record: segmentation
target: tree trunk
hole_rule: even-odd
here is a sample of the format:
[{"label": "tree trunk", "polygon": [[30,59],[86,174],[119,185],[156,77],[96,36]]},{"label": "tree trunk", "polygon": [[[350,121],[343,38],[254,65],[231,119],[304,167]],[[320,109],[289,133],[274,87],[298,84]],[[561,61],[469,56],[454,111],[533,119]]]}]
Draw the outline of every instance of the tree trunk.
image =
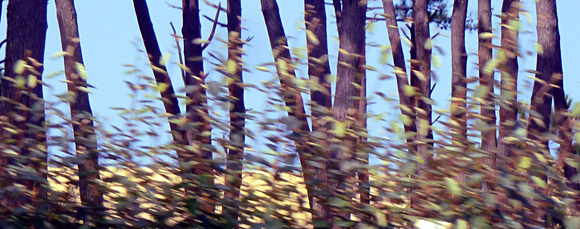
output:
[{"label": "tree trunk", "polygon": [[[498,167],[512,166],[507,162],[511,157],[511,151],[508,145],[507,145],[500,140],[507,137],[512,128],[515,124],[517,120],[517,113],[518,109],[517,104],[517,89],[518,67],[517,57],[518,53],[518,27],[512,28],[506,26],[502,26],[501,31],[501,47],[507,58],[501,65],[501,96],[507,99],[505,102],[505,106],[500,106],[499,117],[500,115],[500,128],[498,138],[498,158],[497,163]],[[520,4],[519,0],[504,0],[502,8],[502,24],[506,25],[510,25],[510,22],[519,21],[519,14]]]},{"label": "tree trunk", "polygon": [[[331,100],[331,87],[326,77],[331,74],[328,56],[327,33],[327,21],[324,1],[314,0],[304,0],[305,10],[305,21],[307,33],[308,67],[308,73],[311,80],[318,83],[316,87],[311,87],[311,113],[312,131],[320,132],[328,136],[328,125],[321,125],[322,118],[328,115],[332,107]],[[320,181],[315,188],[317,192],[327,189],[328,179],[326,164],[329,152],[324,149],[313,149],[311,159],[324,166],[320,168],[313,167],[313,174],[316,179]],[[314,213],[313,220],[323,220],[324,215],[329,215],[324,207],[326,200],[321,196],[310,196],[316,199],[309,199],[310,206]],[[329,144],[323,139],[317,143],[326,146]]]},{"label": "tree trunk", "polygon": [[[451,93],[452,97],[451,102],[451,118],[456,126],[452,128],[452,145],[460,148],[462,153],[464,149],[468,149],[467,128],[466,103],[466,98],[467,84],[466,80],[467,74],[467,55],[465,47],[465,32],[467,5],[468,4],[467,0],[455,0],[453,6],[451,28],[452,82],[451,85]],[[458,179],[460,183],[463,183],[465,179],[465,168],[458,168],[459,170]]]},{"label": "tree trunk", "polygon": [[[336,9],[337,15],[340,14],[340,21],[338,25],[339,41],[339,48],[344,51],[339,53],[337,67],[337,79],[335,97],[333,111],[336,122],[340,122],[347,129],[355,126],[349,127],[346,121],[350,118],[358,121],[362,115],[360,108],[361,99],[355,99],[361,95],[360,87],[354,87],[353,84],[362,86],[365,71],[363,67],[364,63],[365,36],[366,2],[362,2],[357,0],[343,0],[341,9]],[[347,150],[341,150],[331,151],[329,162],[329,170],[333,170],[340,171],[340,162],[352,158],[355,152],[354,146],[358,140],[348,136],[341,136],[337,135],[336,137],[341,140],[342,149],[349,149]],[[352,171],[341,171],[341,174],[329,173],[329,186],[334,195],[344,195],[348,198],[351,194],[346,193],[348,184],[345,183],[346,176],[351,176]],[[335,216],[342,217],[349,221],[349,214],[348,209],[342,209],[334,212]]]},{"label": "tree trunk", "polygon": [[[240,190],[242,182],[243,159],[245,134],[244,130],[245,124],[245,117],[244,90],[241,84],[243,83],[242,72],[242,64],[243,42],[241,39],[241,15],[242,13],[240,0],[227,0],[228,21],[227,23],[228,35],[228,66],[232,62],[236,69],[230,73],[233,80],[228,86],[231,101],[230,112],[230,124],[232,128],[230,131],[230,141],[235,147],[229,150],[227,166],[227,171],[233,174],[228,174],[228,179],[226,179],[226,185],[231,188],[231,192],[226,192],[225,197],[234,200],[234,205],[231,211],[225,211],[236,220],[239,216],[239,202]],[[229,179],[231,175],[233,179]]]},{"label": "tree trunk", "polygon": [[[383,0],[383,7],[385,15],[385,20],[387,28],[395,69],[400,71],[400,73],[396,74],[397,84],[401,114],[411,120],[407,123],[404,123],[404,129],[406,134],[418,131],[417,130],[415,120],[414,107],[411,101],[412,95],[407,95],[405,92],[405,87],[409,87],[409,81],[407,75],[405,59],[402,48],[399,30],[396,19],[394,6],[392,0]],[[408,136],[406,140],[408,144],[409,152],[414,154],[417,150],[417,147],[414,143],[414,137],[407,135]]]},{"label": "tree trunk", "polygon": [[[488,129],[481,132],[481,142],[482,150],[490,154],[490,156],[485,159],[487,164],[492,168],[495,168],[496,136],[496,132],[495,128],[496,124],[495,104],[492,96],[494,92],[494,69],[486,72],[485,67],[492,58],[492,47],[491,38],[481,34],[488,33],[492,33],[491,16],[491,4],[490,0],[478,0],[478,29],[479,41],[478,52],[480,87],[484,87],[487,88],[487,93],[483,97],[483,102],[481,105],[481,114],[484,118]],[[493,187],[489,187],[490,183],[484,180],[482,188],[484,190],[488,190]]]},{"label": "tree trunk", "polygon": [[81,215],[85,222],[93,220],[97,221],[102,219],[103,207],[103,195],[96,186],[98,180],[100,180],[97,141],[94,128],[93,116],[87,91],[79,90],[79,87],[87,88],[86,76],[79,72],[79,68],[84,68],[78,29],[77,16],[73,0],[56,0],[55,2],[62,46],[62,50],[68,53],[64,57],[65,73],[67,81],[68,92],[76,95],[74,100],[69,101],[73,129],[77,155],[82,163],[78,165],[80,197],[83,205],[90,209],[82,213],[88,215]]},{"label": "tree trunk", "polygon": [[[36,174],[21,174],[25,176],[41,176],[45,182],[38,182],[16,178],[8,179],[9,185],[19,182],[32,191],[32,196],[28,197],[15,193],[21,197],[15,202],[22,204],[31,201],[36,206],[47,197],[47,162],[46,151],[43,146],[46,146],[46,137],[43,94],[42,85],[36,82],[42,80],[43,62],[47,24],[47,0],[13,0],[8,3],[7,10],[7,39],[4,76],[2,80],[1,96],[21,104],[17,105],[3,100],[0,114],[7,117],[7,121],[18,130],[18,134],[2,133],[2,139],[16,139],[18,143],[14,149],[18,152],[19,156],[30,157],[28,147],[32,147],[41,152],[42,156],[37,156],[33,159],[26,159],[22,164],[33,168]],[[24,82],[34,81],[19,88],[7,78],[17,79],[24,78]],[[5,166],[16,162],[16,158],[2,158]],[[19,73],[14,67],[18,63],[25,65],[25,69]],[[29,77],[34,77],[38,80],[29,80]],[[32,108],[32,110],[23,109],[19,107]],[[37,102],[41,106],[34,106]],[[39,128],[30,128],[31,125]],[[41,107],[35,110],[34,107]]]},{"label": "tree trunk", "polygon": [[[413,44],[416,51],[416,60],[418,65],[418,69],[412,69],[419,79],[419,90],[422,94],[422,97],[430,98],[431,88],[431,46],[429,24],[429,19],[427,10],[428,2],[427,0],[414,0],[413,6],[414,28],[414,42]],[[418,135],[418,139],[421,143],[418,148],[418,152],[421,157],[428,157],[427,153],[432,141],[431,119],[432,115],[432,107],[421,98],[416,103],[419,109],[415,111],[418,117],[419,117],[417,121]]]},{"label": "tree trunk", "polygon": [[[210,123],[207,105],[206,89],[203,85],[206,76],[204,72],[202,56],[202,45],[193,43],[194,39],[201,39],[201,25],[199,13],[199,5],[198,0],[183,0],[182,5],[182,22],[183,20],[182,32],[184,40],[184,49],[185,65],[188,69],[185,75],[184,84],[186,87],[186,94],[189,100],[186,106],[186,118],[198,128],[193,128],[186,131],[187,139],[190,145],[198,149],[196,158],[202,162],[193,169],[193,173],[197,175],[210,175],[210,184],[214,183],[213,175],[214,171],[210,166],[212,158],[211,143],[211,131],[212,127]],[[218,194],[204,189],[201,209],[209,214],[215,212],[215,200]]]},{"label": "tree trunk", "polygon": [[[278,6],[275,0],[260,0],[262,11],[267,29],[272,50],[276,64],[277,73],[281,84],[281,93],[286,105],[290,110],[288,113],[289,116],[297,118],[301,124],[292,131],[299,136],[310,132],[303,105],[303,100],[299,91],[291,84],[291,79],[296,77],[292,63],[292,59],[289,50],[285,47],[288,47],[284,30],[280,16]],[[314,204],[312,180],[314,176],[314,168],[307,162],[312,153],[305,142],[297,139],[295,142],[302,168],[303,177],[305,182],[310,206]]]}]

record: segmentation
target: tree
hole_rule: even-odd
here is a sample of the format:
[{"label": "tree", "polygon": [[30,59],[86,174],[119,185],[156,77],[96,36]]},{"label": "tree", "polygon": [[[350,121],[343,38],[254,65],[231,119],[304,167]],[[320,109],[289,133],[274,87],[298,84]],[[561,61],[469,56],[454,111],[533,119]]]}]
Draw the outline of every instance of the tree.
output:
[{"label": "tree", "polygon": [[[210,184],[214,184],[213,174],[213,170],[210,165],[212,159],[211,132],[212,128],[208,112],[206,90],[204,86],[206,75],[203,64],[203,45],[194,41],[201,38],[201,24],[199,12],[199,4],[198,0],[182,0],[182,22],[183,20],[182,32],[184,41],[185,73],[184,84],[186,88],[186,95],[188,99],[186,103],[186,116],[195,128],[190,128],[186,131],[188,144],[194,147],[199,153],[196,153],[195,160],[203,162],[192,171],[196,175],[208,175]],[[216,193],[209,193],[205,189],[201,195],[205,197],[202,204],[202,209],[208,213],[213,213],[215,209],[215,203],[213,203],[217,195]],[[216,21],[219,14],[219,8],[216,14]],[[200,190],[192,190],[195,192],[200,192]]]},{"label": "tree", "polygon": [[[81,90],[89,87],[86,81],[86,72],[84,68],[79,36],[76,12],[73,0],[55,0],[63,53],[66,52],[64,56],[64,61],[68,90],[74,97],[69,102],[75,141],[77,156],[81,162],[78,166],[80,195],[83,205],[89,208],[88,212],[82,211],[81,216],[86,222],[93,220],[100,220],[103,209],[103,195],[96,185],[98,180],[100,180],[99,167],[99,153],[97,147],[97,139],[95,133],[91,107],[88,94],[86,90]],[[92,215],[90,219],[84,214]]]},{"label": "tree", "polygon": [[518,64],[517,60],[518,54],[518,27],[511,26],[519,21],[520,3],[518,0],[504,0],[502,7],[501,47],[501,50],[507,58],[501,65],[501,96],[507,99],[504,106],[500,105],[500,109],[499,113],[500,119],[500,126],[498,138],[498,166],[503,167],[507,166],[507,161],[511,156],[511,150],[508,144],[501,140],[509,135],[511,128],[516,124],[518,107],[516,90],[517,92]]},{"label": "tree", "polygon": [[[6,149],[11,149],[18,153],[18,158],[5,158],[2,167],[16,166],[21,163],[24,167],[32,168],[32,172],[21,171],[18,175],[20,179],[9,177],[7,186],[19,183],[25,186],[33,194],[28,198],[23,196],[13,199],[17,193],[8,193],[6,199],[14,200],[19,204],[11,207],[17,207],[32,200],[33,206],[38,207],[42,200],[47,198],[46,180],[47,175],[46,138],[43,94],[42,87],[38,82],[42,80],[43,64],[47,23],[47,0],[13,0],[8,3],[7,10],[7,39],[5,62],[5,71],[2,80],[1,96],[8,100],[2,100],[0,114],[8,120],[1,134],[3,140],[11,139],[16,140],[16,144],[2,146]],[[6,128],[14,130],[10,132]],[[35,151],[33,155],[31,150]]]},{"label": "tree", "polygon": [[[276,70],[281,84],[280,93],[284,101],[285,106],[289,108],[288,116],[296,119],[298,123],[293,129],[294,133],[299,136],[310,132],[303,105],[303,100],[299,91],[292,86],[291,80],[296,77],[292,60],[289,50],[281,20],[278,6],[275,0],[260,0],[262,12],[267,29],[272,52],[274,56],[274,60],[276,64]],[[299,137],[294,141],[297,149],[302,169],[303,176],[306,183],[310,204],[313,207],[312,199],[312,192],[313,188],[311,183],[312,177],[312,168],[308,162],[308,157],[310,151],[306,144]]]},{"label": "tree", "polygon": [[[466,99],[467,85],[467,55],[465,47],[465,31],[467,8],[468,0],[454,0],[451,27],[451,54],[452,74],[451,87],[452,100],[451,111],[452,119],[454,122],[452,144],[464,149],[468,148],[467,143],[467,103]],[[462,182],[464,179],[464,175],[462,171],[459,175]]]},{"label": "tree", "polygon": [[[494,168],[496,158],[495,154],[497,145],[496,142],[496,126],[495,103],[492,95],[494,91],[494,69],[487,66],[492,58],[492,49],[491,36],[488,35],[492,33],[491,14],[491,0],[478,0],[478,33],[479,37],[478,46],[478,54],[479,72],[480,90],[483,90],[481,106],[481,114],[485,119],[486,127],[481,132],[481,147],[483,151],[489,153],[489,157],[486,159],[486,163],[492,168]],[[483,190],[490,188],[488,182],[484,182]]]},{"label": "tree", "polygon": [[[363,81],[365,74],[364,62],[365,54],[365,23],[366,19],[367,3],[354,0],[342,0],[340,7],[334,6],[337,13],[337,26],[339,37],[339,49],[344,50],[338,56],[336,89],[333,107],[333,114],[335,121],[335,138],[339,139],[341,148],[340,150],[334,150],[330,152],[329,165],[329,170],[339,171],[339,165],[341,160],[351,160],[356,158],[357,151],[355,142],[358,140],[340,133],[342,129],[355,128],[360,122],[362,115],[360,108],[362,102],[360,96],[362,95]],[[329,172],[329,187],[333,190],[333,195],[337,195],[351,196],[346,192],[349,185],[345,181],[349,174],[357,171],[343,171],[346,173]],[[334,212],[335,217],[342,217],[348,220],[350,212],[342,210]],[[354,123],[349,120],[356,120]]]},{"label": "tree", "polygon": [[410,87],[405,63],[405,59],[402,48],[399,30],[395,15],[395,9],[392,0],[383,0],[383,5],[385,16],[385,20],[388,32],[389,40],[391,45],[391,49],[397,82],[398,95],[401,113],[401,114],[410,121],[404,122],[404,128],[406,135],[406,140],[409,146],[409,152],[416,152],[417,148],[415,144],[411,144],[415,139],[409,134],[417,131],[415,120],[414,107],[411,101],[411,97],[415,94],[406,92]]},{"label": "tree", "polygon": [[[241,19],[242,15],[241,4],[241,0],[227,0],[228,21],[227,25],[228,33],[228,60],[227,65],[234,67],[228,71],[228,77],[232,78],[228,86],[230,99],[230,123],[231,127],[229,140],[233,147],[229,149],[227,170],[232,174],[227,174],[226,185],[231,188],[231,192],[226,192],[226,198],[239,199],[242,180],[242,176],[245,134],[245,113],[246,111],[244,99],[244,93],[242,73],[242,66],[243,62],[242,57],[243,49],[242,47],[244,42],[241,38]],[[238,211],[239,205],[236,201],[231,211],[227,211],[236,222],[239,215]]]},{"label": "tree", "polygon": [[[326,77],[331,74],[329,62],[327,38],[327,19],[324,1],[310,0],[304,0],[305,12],[305,23],[307,37],[308,65],[308,73],[309,77],[312,81],[317,82],[317,87],[313,87],[310,94],[311,98],[311,113],[312,131],[323,133],[328,136],[328,126],[321,123],[332,107],[331,100],[331,86]],[[328,181],[328,177],[325,159],[329,156],[327,150],[321,149],[318,150],[314,149],[312,153],[310,160],[315,160],[323,166],[323,168],[318,168],[314,167],[314,176],[321,180],[316,190],[323,190],[327,187]],[[314,219],[322,219],[323,215],[328,215],[328,209],[324,208],[325,200],[322,196],[317,196],[316,200],[309,200],[311,207],[315,214]],[[326,142],[320,141],[321,145]],[[310,198],[315,197],[312,194]]]}]

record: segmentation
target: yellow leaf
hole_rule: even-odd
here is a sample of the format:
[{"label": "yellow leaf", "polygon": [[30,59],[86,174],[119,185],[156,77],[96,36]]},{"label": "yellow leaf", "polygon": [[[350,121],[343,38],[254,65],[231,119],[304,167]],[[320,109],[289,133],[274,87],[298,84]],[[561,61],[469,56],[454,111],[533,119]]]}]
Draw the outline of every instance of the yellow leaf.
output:
[{"label": "yellow leaf", "polygon": [[83,64],[77,62],[75,65],[76,69],[78,74],[81,79],[86,81],[87,79],[87,72]]},{"label": "yellow leaf", "polygon": [[235,74],[237,69],[237,65],[235,61],[233,60],[228,60],[227,65],[227,69],[228,73],[233,74]]},{"label": "yellow leaf", "polygon": [[161,93],[165,92],[169,86],[168,84],[162,83],[158,83],[157,88]]},{"label": "yellow leaf", "polygon": [[29,75],[28,80],[28,87],[31,88],[35,88],[37,85],[37,77],[34,75]]},{"label": "yellow leaf", "polygon": [[523,168],[521,169],[526,169],[530,168],[532,160],[530,157],[524,156],[520,159],[519,165],[518,163],[518,167]]},{"label": "yellow leaf", "polygon": [[482,39],[489,39],[495,37],[497,37],[492,33],[487,32],[479,34],[479,38]]},{"label": "yellow leaf", "polygon": [[312,42],[313,45],[317,46],[321,43],[320,42],[316,36],[312,31],[308,30],[306,30],[306,34],[309,41]]},{"label": "yellow leaf", "polygon": [[26,62],[22,60],[19,60],[15,63],[14,67],[14,71],[19,75],[23,74],[25,70],[26,66]]},{"label": "yellow leaf", "polygon": [[335,131],[335,136],[341,138],[339,137],[344,137],[344,135],[346,128],[346,124],[343,122],[338,121],[336,122],[335,123],[335,127],[334,125]]}]

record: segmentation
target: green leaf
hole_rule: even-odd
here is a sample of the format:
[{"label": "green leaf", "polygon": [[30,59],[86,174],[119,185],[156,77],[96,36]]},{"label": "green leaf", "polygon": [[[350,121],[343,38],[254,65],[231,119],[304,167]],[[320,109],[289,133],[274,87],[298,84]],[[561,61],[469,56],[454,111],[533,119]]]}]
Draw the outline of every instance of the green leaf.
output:
[{"label": "green leaf", "polygon": [[157,88],[161,93],[165,92],[169,86],[168,84],[162,83],[158,83]]},{"label": "green leaf", "polygon": [[193,40],[193,44],[196,44],[197,45],[209,43],[210,41],[208,40],[197,38]]},{"label": "green leaf", "polygon": [[564,223],[567,229],[568,228],[580,228],[580,217],[576,216],[574,217],[570,217],[566,219],[565,219]]},{"label": "green leaf", "polygon": [[454,195],[459,196],[461,193],[461,188],[457,182],[454,179],[446,177],[445,180],[446,185],[449,192]]},{"label": "green leaf", "polygon": [[413,87],[409,85],[404,85],[404,92],[405,96],[406,96],[410,97],[415,95],[415,92],[414,87]]},{"label": "green leaf", "polygon": [[468,225],[466,221],[461,219],[458,219],[456,224],[456,228],[459,229],[467,229],[468,227]]},{"label": "green leaf", "polygon": [[166,53],[160,58],[159,63],[160,65],[165,66],[167,62],[170,58],[171,57],[171,53]]},{"label": "green leaf", "polygon": [[536,176],[532,176],[531,178],[534,183],[540,187],[545,188],[546,188],[546,182],[542,179]]},{"label": "green leaf", "polygon": [[336,207],[343,208],[351,206],[349,202],[337,197],[333,197],[328,200],[328,205],[330,205]]}]

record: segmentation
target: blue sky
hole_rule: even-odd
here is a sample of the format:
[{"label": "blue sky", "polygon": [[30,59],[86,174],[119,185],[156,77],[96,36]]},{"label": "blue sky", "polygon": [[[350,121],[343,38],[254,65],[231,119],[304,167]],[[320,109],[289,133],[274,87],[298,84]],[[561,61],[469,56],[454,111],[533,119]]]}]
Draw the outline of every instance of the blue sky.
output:
[{"label": "blue sky", "polygon": [[[129,91],[124,81],[133,81],[137,77],[124,74],[129,69],[122,64],[134,64],[147,75],[152,75],[144,53],[137,51],[143,47],[132,4],[130,0],[84,0],[76,2],[81,44],[85,65],[89,76],[88,80],[95,88],[90,96],[91,103],[95,116],[102,119],[106,117],[111,125],[123,126],[123,122],[110,107],[129,107],[132,101],[128,95]],[[266,63],[273,62],[266,30],[258,0],[243,0],[242,5],[243,28],[242,37],[254,37],[246,48],[245,62],[252,73],[244,73],[245,83],[260,84],[260,81],[272,79],[274,75],[256,70],[255,66]],[[575,0],[559,0],[558,5],[565,85],[565,90],[572,98],[580,100],[580,91],[575,90],[580,86],[580,67],[576,56],[580,51],[577,39],[580,34],[575,26],[578,19],[577,8],[580,4]],[[172,53],[170,61],[177,62],[175,43],[169,23],[173,22],[179,34],[181,27],[181,12],[167,5],[181,6],[181,0],[149,0],[148,4],[162,53]],[[531,87],[526,87],[532,83],[525,71],[535,69],[535,9],[534,0],[524,0],[525,9],[530,11],[531,18],[522,17],[523,25],[520,37],[520,49],[532,51],[534,55],[519,58],[520,72],[519,90],[524,92],[517,98],[529,102]],[[290,47],[305,47],[305,32],[300,29],[303,25],[303,2],[296,0],[278,0],[280,11]],[[440,56],[440,65],[433,68],[437,75],[437,86],[433,94],[437,104],[436,109],[448,108],[450,93],[450,38],[445,36],[439,36],[434,43],[447,52]],[[374,92],[379,91],[393,98],[397,98],[395,78],[379,82],[377,72],[368,72],[368,93],[370,101],[375,103],[369,106],[369,111],[373,113],[387,112],[392,115],[397,115],[396,103],[387,103],[373,96]],[[50,0],[48,8],[48,26],[45,57],[45,75],[64,69],[62,59],[50,59],[52,55],[61,51],[61,47],[54,2]],[[336,58],[337,54],[336,27],[333,17],[334,13],[331,5],[327,6],[330,53],[332,74],[336,74]],[[466,33],[466,43],[469,56],[468,76],[477,76],[476,62],[477,42],[477,35],[475,31]],[[367,42],[379,45],[389,45],[384,22],[376,22],[375,29],[367,34]],[[264,110],[266,96],[255,90],[249,89],[245,94],[247,109]],[[66,93],[66,86],[63,82],[64,74],[46,81],[53,86],[52,90],[45,89],[45,98],[51,102],[57,99],[52,95]],[[376,48],[367,47],[367,62],[383,73],[392,74],[392,68],[379,65],[380,51]],[[225,54],[227,47],[216,38],[227,39],[227,29],[218,27],[214,41],[206,50]],[[183,86],[178,65],[170,64],[168,71],[177,90]],[[212,71],[213,66],[206,64],[206,71],[211,73],[208,80],[221,81],[222,75]],[[493,13],[498,16],[502,4],[501,0],[492,0]],[[203,19],[203,37],[208,37],[211,25],[208,20]],[[369,123],[371,133],[380,134],[382,124]],[[213,17],[215,11],[201,3],[202,14]],[[470,1],[469,10],[472,15],[476,15],[476,1]],[[303,65],[297,75],[302,78],[307,78],[306,70]],[[160,143],[170,141],[170,136],[166,134],[155,142]],[[494,17],[495,34],[499,36],[498,18]],[[380,6],[382,2],[375,0],[369,0],[370,6]],[[0,29],[5,32],[5,12]],[[221,13],[220,22],[226,23],[226,15]],[[432,27],[431,34],[435,34],[439,29]],[[226,6],[225,0],[221,0],[222,6]],[[440,31],[444,34],[450,34],[450,31]],[[162,107],[161,102],[157,102],[156,106]],[[497,37],[493,42],[500,44]],[[224,120],[225,112],[220,111]],[[217,0],[207,0],[217,4]],[[169,131],[166,124],[164,130]],[[67,105],[61,108],[67,110]],[[305,99],[310,97],[304,94]]]}]

